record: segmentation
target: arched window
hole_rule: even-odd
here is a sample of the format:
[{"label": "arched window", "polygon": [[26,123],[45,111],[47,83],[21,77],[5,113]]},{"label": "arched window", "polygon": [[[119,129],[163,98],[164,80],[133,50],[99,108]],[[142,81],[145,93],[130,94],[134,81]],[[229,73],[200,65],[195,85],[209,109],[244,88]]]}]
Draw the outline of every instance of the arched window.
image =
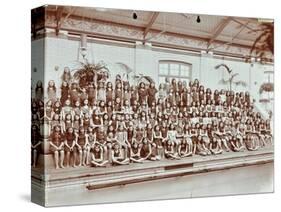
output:
[{"label": "arched window", "polygon": [[159,73],[159,84],[162,83],[164,83],[166,78],[168,78],[170,81],[173,77],[174,78],[178,81],[186,82],[188,84],[191,79],[192,71],[192,64],[184,62],[178,61],[166,60],[163,60],[159,61],[159,69],[158,67]]}]

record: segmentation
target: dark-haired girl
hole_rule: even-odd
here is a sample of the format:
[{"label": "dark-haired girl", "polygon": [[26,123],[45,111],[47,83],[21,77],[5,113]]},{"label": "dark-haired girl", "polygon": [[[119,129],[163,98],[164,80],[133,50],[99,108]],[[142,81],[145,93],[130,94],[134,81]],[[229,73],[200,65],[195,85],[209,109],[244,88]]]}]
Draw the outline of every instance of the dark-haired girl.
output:
[{"label": "dark-haired girl", "polygon": [[63,129],[62,124],[63,126],[60,116],[58,114],[54,114],[53,118],[49,120],[49,125],[50,125],[49,129],[50,131],[54,129],[55,126],[59,126],[61,130],[62,133],[63,131]]},{"label": "dark-haired girl", "polygon": [[114,107],[114,112],[119,113],[123,112],[122,111],[122,103],[120,98],[118,97],[116,97]]},{"label": "dark-haired girl", "polygon": [[266,138],[267,142],[265,143],[268,143],[272,145],[273,145],[272,133],[271,130],[270,119],[268,119],[268,121],[267,119],[265,123],[266,131]]},{"label": "dark-haired girl", "polygon": [[102,119],[99,114],[99,112],[97,109],[93,111],[92,118],[92,125],[94,129],[102,126],[103,124]]},{"label": "dark-haired girl", "polygon": [[177,136],[177,132],[174,124],[170,124],[169,131],[168,129],[167,137],[168,141],[171,141],[175,147],[176,146],[177,146],[179,142],[178,143]]},{"label": "dark-haired girl", "polygon": [[80,96],[79,94],[79,99],[82,105],[83,105],[85,100],[89,101],[88,100],[88,96],[86,88],[82,88],[81,91]]},{"label": "dark-haired girl", "polygon": [[128,150],[130,147],[130,143],[128,141],[128,137],[126,129],[125,129],[123,124],[118,124],[118,127],[116,131],[116,136],[117,142],[118,142],[120,147],[123,149],[124,149],[124,154],[128,155]]},{"label": "dark-haired girl", "polygon": [[145,112],[141,112],[139,122],[140,127],[145,128],[147,124],[147,117]]},{"label": "dark-haired girl", "polygon": [[85,129],[88,129],[91,125],[91,119],[89,113],[86,113],[83,117],[81,121],[82,121],[82,124]]},{"label": "dark-haired girl", "polygon": [[64,149],[66,153],[66,167],[69,167],[71,158],[71,155],[73,158],[73,166],[74,166],[76,159],[76,154],[74,154],[75,141],[76,139],[75,133],[73,128],[72,127],[68,127],[64,137],[65,141],[64,142]]},{"label": "dark-haired girl", "polygon": [[64,67],[63,75],[61,76],[61,80],[64,82],[70,83],[72,79],[71,72],[70,73],[70,68],[68,67]]},{"label": "dark-haired girl", "polygon": [[107,102],[112,102],[114,98],[114,93],[113,86],[111,82],[107,82],[106,87],[106,102],[109,103]]},{"label": "dark-haired girl", "polygon": [[164,153],[166,158],[171,159],[180,159],[180,158],[177,154],[177,150],[175,150],[174,143],[170,140],[168,140],[164,145]]},{"label": "dark-haired girl", "polygon": [[163,149],[163,144],[162,139],[163,141],[162,134],[160,128],[159,124],[158,126],[157,124],[154,128],[153,133],[153,143],[157,144],[156,145],[157,150],[157,154],[159,158],[163,158],[164,154]]},{"label": "dark-haired girl", "polygon": [[90,145],[88,141],[88,135],[85,131],[84,127],[80,127],[79,132],[76,137],[76,150],[79,156],[79,161],[78,166],[82,166],[80,165],[86,166],[88,163],[89,153],[90,149]]},{"label": "dark-haired girl", "polygon": [[50,149],[53,154],[54,154],[55,166],[56,169],[60,168],[64,168],[63,162],[64,162],[64,148],[63,136],[61,130],[62,129],[58,126],[55,126],[51,135],[50,136]]},{"label": "dark-haired girl", "polygon": [[88,99],[90,107],[93,107],[95,102],[96,102],[97,94],[96,87],[94,83],[90,83],[88,86],[87,91]]},{"label": "dark-haired girl", "polygon": [[172,91],[173,95],[174,93],[174,96],[177,91],[177,83],[175,78],[174,77],[171,81],[170,87],[170,91]]},{"label": "dark-haired girl", "polygon": [[65,117],[65,119],[62,123],[62,126],[63,132],[67,132],[68,127],[69,128],[72,128],[73,126],[72,118],[71,114],[67,114]]},{"label": "dark-haired girl", "polygon": [[152,114],[156,115],[157,111],[156,104],[156,102],[152,102],[151,105],[152,106],[148,108],[148,112]]},{"label": "dark-haired girl", "polygon": [[92,155],[91,164],[94,166],[98,167],[102,167],[106,166],[106,165],[109,161],[104,158],[104,148],[100,145],[96,143],[97,144],[94,144],[92,148],[92,152],[91,157]]},{"label": "dark-haired girl", "polygon": [[[42,119],[44,116],[48,117],[46,118],[50,120],[52,119],[54,115],[53,108],[53,104],[51,100],[50,100],[46,102],[45,111],[43,110],[42,112],[43,112],[42,116],[43,114]],[[44,104],[43,106],[42,110],[43,108],[44,109]],[[40,117],[41,119],[41,116]]]},{"label": "dark-haired girl", "polygon": [[198,94],[198,100],[201,104],[201,102],[207,100],[205,98],[205,94],[203,90],[200,90]]},{"label": "dark-haired girl", "polygon": [[113,104],[113,102],[112,101],[108,101],[106,104],[106,110],[110,120],[113,114],[114,109]]},{"label": "dark-haired girl", "polygon": [[203,139],[203,138],[200,133],[200,125],[198,122],[195,126],[195,130],[197,131],[197,137],[193,145],[194,146],[193,153],[196,154],[200,155],[205,156],[209,154],[209,150],[207,148],[204,140]]},{"label": "dark-haired girl", "polygon": [[254,151],[258,149],[258,148],[255,144],[253,133],[253,127],[250,119],[249,118],[246,122],[245,127],[246,140],[245,145],[246,143],[246,148],[250,151]]},{"label": "dark-haired girl", "polygon": [[188,155],[190,151],[192,156],[193,148],[193,144],[191,136],[190,128],[190,124],[188,123],[187,122],[184,126],[183,131],[183,139],[185,140],[188,147]]},{"label": "dark-haired girl", "polygon": [[116,87],[115,90],[115,102],[116,102],[118,98],[120,102],[120,106],[121,108],[121,103],[123,99],[122,82],[121,84],[121,82],[117,82],[115,86]]},{"label": "dark-haired girl", "polygon": [[122,112],[125,114],[129,115],[133,114],[133,112],[130,106],[129,101],[130,100],[126,100],[125,99],[124,104],[122,108]]},{"label": "dark-haired girl", "polygon": [[225,151],[229,152],[230,150],[229,146],[228,145],[229,140],[228,139],[225,129],[225,126],[223,122],[221,121],[220,120],[218,127],[218,131],[216,133],[219,137],[221,144],[221,146],[225,148]]},{"label": "dark-haired girl", "polygon": [[[62,108],[61,113],[61,117],[64,121],[66,115],[69,114],[73,115],[72,114],[73,108],[72,108],[70,99],[67,99],[65,102],[64,106]],[[77,101],[79,101],[78,99]]]},{"label": "dark-haired girl", "polygon": [[130,89],[131,96],[130,100],[130,104],[131,106],[135,104],[137,102],[138,98],[138,90],[134,87],[136,86],[131,86]]},{"label": "dark-haired girl", "polygon": [[82,122],[80,116],[78,115],[74,115],[73,124],[73,128],[75,132],[78,132],[80,127],[81,125],[82,127]]},{"label": "dark-haired girl", "polygon": [[129,164],[130,160],[127,156],[126,154],[122,154],[120,144],[116,143],[113,147],[111,153],[112,161],[113,165],[124,165]]},{"label": "dark-haired girl", "polygon": [[69,86],[67,82],[65,81],[63,81],[61,87],[61,97],[60,99],[61,105],[64,105],[65,101],[68,99],[69,95]]},{"label": "dark-haired girl", "polygon": [[143,129],[144,128],[141,128],[138,124],[135,129],[134,134],[132,141],[133,142],[138,142],[136,143],[141,144],[143,139],[144,139],[144,133],[145,133]]},{"label": "dark-haired girl", "polygon": [[189,147],[191,146],[187,143],[189,142],[184,138],[184,140],[183,138],[178,146],[178,153],[179,157],[184,158],[182,157],[187,157],[192,155],[192,150],[191,152]]},{"label": "dark-haired girl", "polygon": [[105,87],[104,82],[100,81],[98,84],[97,95],[97,99],[98,103],[100,101],[106,101],[106,91]]},{"label": "dark-haired girl", "polygon": [[246,148],[243,142],[243,129],[241,132],[240,124],[236,124],[236,127],[234,123],[232,123],[231,126],[231,137],[232,135],[230,143],[231,144],[234,151],[239,152],[245,150]]},{"label": "dark-haired girl", "polygon": [[158,160],[161,158],[158,155],[158,151],[157,144],[154,140],[154,132],[152,124],[149,123],[147,126],[146,133],[146,138],[148,142],[151,146],[151,154],[149,158],[151,160]]},{"label": "dark-haired girl", "polygon": [[263,141],[265,147],[267,144],[266,129],[265,123],[262,119],[260,123],[259,126],[260,124],[259,128],[260,132],[259,135],[261,140]]},{"label": "dark-haired girl", "polygon": [[217,154],[221,154],[223,151],[217,135],[214,134],[217,132],[217,128],[212,129],[212,125],[210,124],[207,125],[207,130],[208,136],[210,140],[210,143],[209,148],[212,154],[217,155]]},{"label": "dark-haired girl", "polygon": [[158,100],[161,100],[159,99],[164,100],[165,99],[167,92],[166,91],[163,83],[160,83],[159,88],[158,96]]},{"label": "dark-haired girl", "polygon": [[188,96],[188,90],[185,86],[182,91],[181,96],[182,105],[185,106],[189,105],[189,102],[188,99],[189,101]]},{"label": "dark-haired girl", "polygon": [[111,145],[108,145],[107,137],[106,134],[107,134],[105,129],[102,125],[101,127],[98,127],[96,133],[96,140],[95,144],[96,144],[100,145],[103,149],[103,155],[104,153],[103,158],[105,159],[109,159],[110,155],[109,154],[109,150],[111,147]]},{"label": "dark-haired girl", "polygon": [[129,106],[130,104],[131,94],[129,84],[125,84],[123,90],[123,105],[126,101]]},{"label": "dark-haired girl", "polygon": [[142,105],[144,102],[146,105],[147,101],[147,95],[148,95],[147,91],[145,87],[145,85],[142,81],[139,85],[138,92],[139,103]]},{"label": "dark-haired girl", "polygon": [[62,109],[60,101],[55,101],[53,105],[53,113],[56,114],[61,115],[61,109]]},{"label": "dark-haired girl", "polygon": [[90,107],[88,103],[89,103],[88,100],[89,99],[85,99],[83,102],[83,106],[81,107],[82,115],[85,116],[85,114],[90,114],[91,112],[91,111]]},{"label": "dark-haired girl", "polygon": [[137,142],[133,142],[131,145],[130,152],[130,159],[132,162],[141,163],[143,162],[144,158],[141,157],[141,154],[142,144],[138,144]]},{"label": "dark-haired girl", "polygon": [[107,113],[105,101],[101,100],[99,103],[98,107],[97,108],[99,115],[102,116]]},{"label": "dark-haired girl", "polygon": [[79,100],[79,93],[78,84],[76,83],[72,83],[70,93],[69,91],[71,101],[71,105],[73,105],[74,107],[75,102]]},{"label": "dark-haired girl", "polygon": [[75,117],[73,116],[78,115],[80,117],[84,116],[83,115],[83,113],[80,107],[80,101],[76,101],[73,108],[72,109],[72,116]]},{"label": "dark-haired girl", "polygon": [[53,104],[56,100],[56,89],[55,82],[52,80],[51,79],[48,83],[47,93],[48,95],[48,99],[52,101]]}]

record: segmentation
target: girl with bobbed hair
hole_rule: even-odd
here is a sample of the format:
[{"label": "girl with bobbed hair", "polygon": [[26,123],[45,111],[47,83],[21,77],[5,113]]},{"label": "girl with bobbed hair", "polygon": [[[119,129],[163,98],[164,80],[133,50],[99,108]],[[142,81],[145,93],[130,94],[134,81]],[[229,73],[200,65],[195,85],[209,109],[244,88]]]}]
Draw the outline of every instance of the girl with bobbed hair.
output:
[{"label": "girl with bobbed hair", "polygon": [[64,148],[66,155],[66,167],[69,167],[71,164],[71,158],[73,162],[73,164],[72,166],[74,166],[76,159],[76,154],[74,154],[75,148],[75,142],[76,138],[74,130],[72,127],[68,127],[64,136],[65,141],[64,142]]},{"label": "girl with bobbed hair", "polygon": [[84,127],[82,126],[81,126],[77,135],[76,136],[76,154],[77,152],[79,156],[79,160],[78,166],[86,166],[88,164],[88,160],[89,156],[90,147],[88,139],[88,134],[86,132]]},{"label": "girl with bobbed hair", "polygon": [[56,169],[60,168],[64,168],[63,161],[64,163],[64,144],[63,135],[61,131],[61,127],[57,125],[55,126],[54,126],[52,134],[50,136],[50,151],[53,153],[55,162],[55,167]]}]

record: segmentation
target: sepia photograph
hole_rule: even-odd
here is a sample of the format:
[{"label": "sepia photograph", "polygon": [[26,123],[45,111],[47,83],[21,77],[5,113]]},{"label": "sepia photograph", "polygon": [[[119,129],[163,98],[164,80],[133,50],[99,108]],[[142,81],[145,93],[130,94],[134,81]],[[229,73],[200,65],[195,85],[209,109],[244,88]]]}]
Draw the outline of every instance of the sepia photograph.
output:
[{"label": "sepia photograph", "polygon": [[130,10],[109,8],[47,5],[31,9],[31,202],[47,207],[73,205],[140,201],[266,193],[273,193],[274,187],[274,19],[263,18],[226,16],[159,11]]}]

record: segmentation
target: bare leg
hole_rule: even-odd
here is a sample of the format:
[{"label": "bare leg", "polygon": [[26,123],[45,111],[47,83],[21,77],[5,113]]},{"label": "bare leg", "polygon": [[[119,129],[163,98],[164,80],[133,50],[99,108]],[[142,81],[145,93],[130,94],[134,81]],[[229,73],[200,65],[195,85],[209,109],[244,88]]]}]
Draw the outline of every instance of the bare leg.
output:
[{"label": "bare leg", "polygon": [[55,152],[54,150],[54,156],[55,164],[55,168],[58,169],[59,167],[59,157],[57,149]]},{"label": "bare leg", "polygon": [[221,139],[222,143],[224,146],[227,152],[231,151],[230,150],[227,144],[227,143],[226,139]]},{"label": "bare leg", "polygon": [[111,156],[112,148],[110,143],[107,148],[107,157],[106,157],[109,163],[112,163],[112,154]]},{"label": "bare leg", "polygon": [[66,167],[69,167],[70,163],[70,153],[71,152],[67,151],[66,156]]},{"label": "bare leg", "polygon": [[73,156],[73,167],[76,167],[77,153],[77,151],[74,151]]},{"label": "bare leg", "polygon": [[87,154],[86,159],[86,165],[89,165],[90,155],[90,147],[88,147],[87,150],[86,156]]},{"label": "bare leg", "polygon": [[101,167],[105,166],[108,162],[108,160],[101,162],[97,162],[93,160],[91,162],[94,166]]},{"label": "bare leg", "polygon": [[105,146],[104,148],[103,157],[106,161],[107,160],[109,159],[108,148]]},{"label": "bare leg", "polygon": [[60,152],[60,167],[63,168],[64,168],[64,164],[63,166],[64,160],[64,152],[62,149]]},{"label": "bare leg", "polygon": [[136,159],[132,157],[131,156],[130,160],[137,163],[143,163],[143,159],[141,157],[140,159]]},{"label": "bare leg", "polygon": [[79,152],[79,161],[78,166],[81,166],[82,164],[83,151],[80,149]]},{"label": "bare leg", "polygon": [[87,151],[88,150],[84,149],[82,155],[82,165],[85,166],[86,166],[87,158]]}]

